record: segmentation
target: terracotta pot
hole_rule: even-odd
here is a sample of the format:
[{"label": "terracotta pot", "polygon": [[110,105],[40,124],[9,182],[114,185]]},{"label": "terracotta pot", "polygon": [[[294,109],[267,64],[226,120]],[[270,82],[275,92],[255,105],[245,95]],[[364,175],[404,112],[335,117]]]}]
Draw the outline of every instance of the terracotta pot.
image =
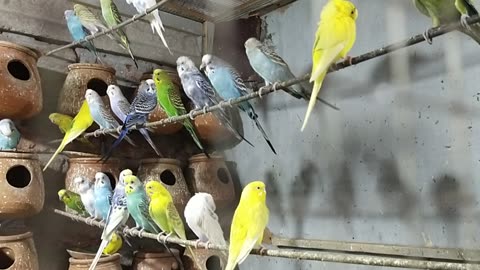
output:
[{"label": "terracotta pot", "polygon": [[0,269],[17,270],[38,270],[39,268],[37,254],[31,232],[22,233],[18,234],[14,233],[2,232],[0,235]]},{"label": "terracotta pot", "polygon": [[77,114],[85,98],[85,93],[87,89],[92,89],[99,93],[108,109],[109,107],[109,101],[106,92],[108,85],[112,84],[116,84],[115,70],[111,67],[98,64],[79,63],[77,64],[72,64],[68,66],[68,73],[61,91],[60,96],[58,101],[57,112],[74,116]]},{"label": "terracotta pot", "polygon": [[[109,256],[100,258],[97,265],[94,269],[101,270],[122,270],[122,268],[120,262],[120,258],[121,258],[120,254],[114,254]],[[89,269],[90,266],[93,260],[93,258],[89,259],[83,259],[69,258],[69,266],[68,270],[84,270]]]},{"label": "terracotta pot", "polygon": [[180,214],[182,214],[186,204],[191,197],[191,194],[188,189],[184,176],[180,167],[180,162],[177,160],[164,158],[156,159],[144,159],[140,161],[140,166],[137,174],[140,179],[145,182],[150,180],[154,180],[162,182],[172,196],[176,207]]},{"label": "terracotta pot", "polygon": [[[233,133],[223,124],[210,112],[210,113],[205,114],[197,116],[194,121],[194,125],[199,135],[200,139],[204,140],[210,144],[215,146],[219,148],[232,148],[241,142],[241,140],[237,139]],[[243,127],[241,119],[238,110],[234,109],[227,108],[228,115],[230,115],[231,122],[233,127],[237,130],[239,134],[243,135]]]},{"label": "terracotta pot", "polygon": [[[161,126],[152,127],[152,133],[156,134],[160,134],[167,135],[176,133],[182,129],[183,125],[179,123],[170,124]],[[155,122],[164,119],[168,118],[168,116],[161,107],[159,104],[156,108],[149,116],[148,121],[151,122]],[[178,91],[179,87],[180,80],[176,74],[176,72],[168,72]],[[152,79],[152,73],[144,73],[142,76],[141,83],[148,79]],[[134,97],[136,96],[138,89],[134,93]]]},{"label": "terracotta pot", "polygon": [[0,199],[0,219],[7,218],[25,218],[37,214],[42,210],[44,203],[45,195],[43,177],[39,161],[36,154],[12,152],[0,152]]},{"label": "terracotta pot", "polygon": [[29,118],[40,113],[43,107],[43,100],[40,76],[37,67],[37,61],[41,54],[28,48],[19,45],[4,41],[0,41],[0,97],[0,118],[23,119]]},{"label": "terracotta pot", "polygon": [[[173,270],[180,269],[179,265],[175,258],[171,256],[171,254],[166,251],[164,252],[140,252],[135,253],[133,264],[133,270]],[[174,253],[178,258],[179,254],[179,251],[175,249],[171,249],[172,253]]]},{"label": "terracotta pot", "polygon": [[196,249],[192,249],[193,252],[197,261],[195,264],[193,260],[191,254],[188,250],[185,251],[184,258],[185,270],[220,270],[225,269],[227,262],[227,258],[225,254],[221,254],[223,252],[216,250]]},{"label": "terracotta pot", "polygon": [[69,167],[66,174],[65,179],[65,188],[72,191],[76,191],[73,181],[75,177],[79,176],[83,176],[90,180],[90,181],[94,182],[94,177],[97,172],[103,172],[107,174],[110,178],[112,182],[112,189],[118,180],[118,177],[120,173],[120,161],[114,158],[110,158],[107,162],[103,163],[99,161],[101,157],[79,157],[75,158],[69,158]]},{"label": "terracotta pot", "polygon": [[189,160],[189,165],[186,174],[189,186],[190,186],[193,193],[202,192],[210,193],[214,199],[216,206],[220,209],[230,206],[235,200],[235,190],[231,175],[229,171],[224,158],[217,155],[211,155],[209,159],[203,154],[193,155]]}]

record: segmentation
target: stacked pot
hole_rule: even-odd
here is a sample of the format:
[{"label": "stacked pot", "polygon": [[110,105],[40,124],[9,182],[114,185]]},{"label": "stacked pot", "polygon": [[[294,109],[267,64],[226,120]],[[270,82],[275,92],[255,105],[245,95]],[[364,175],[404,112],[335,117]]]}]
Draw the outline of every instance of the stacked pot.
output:
[{"label": "stacked pot", "polygon": [[[42,110],[43,102],[41,83],[39,73],[36,65],[40,54],[34,50],[8,42],[0,41],[0,97],[0,119],[8,118],[14,120],[21,120],[28,119],[38,114]],[[15,219],[26,218],[39,213],[43,207],[45,194],[43,178],[38,157],[34,153],[11,151],[0,151],[0,199],[0,222],[7,219]],[[23,269],[34,270],[39,269],[37,255],[31,232],[6,230],[2,229],[0,233],[0,268],[12,270]]]}]

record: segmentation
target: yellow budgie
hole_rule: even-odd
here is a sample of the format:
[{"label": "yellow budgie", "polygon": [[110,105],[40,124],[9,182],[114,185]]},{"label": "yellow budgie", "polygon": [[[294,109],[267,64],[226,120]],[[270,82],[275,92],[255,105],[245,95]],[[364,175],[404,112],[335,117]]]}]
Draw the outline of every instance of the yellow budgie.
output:
[{"label": "yellow budgie", "polygon": [[72,122],[71,128],[66,132],[64,137],[61,143],[55,152],[46,165],[42,170],[45,171],[57,155],[70,143],[86,131],[93,123],[93,119],[91,116],[90,111],[88,105],[86,101],[84,101],[78,113],[75,117]]},{"label": "yellow budgie", "polygon": [[230,238],[229,253],[228,262],[225,270],[233,270],[237,264],[241,264],[247,257],[252,249],[256,246],[261,246],[264,231],[268,223],[269,215],[269,211],[266,205],[266,193],[265,184],[260,181],[255,181],[250,183],[243,189],[239,204],[236,209],[233,218],[231,227]]},{"label": "yellow budgie", "polygon": [[358,16],[358,12],[354,4],[346,0],[329,0],[322,10],[313,48],[312,56],[313,60],[312,72],[310,82],[315,82],[304,121],[301,131],[305,129],[311,113],[315,105],[317,97],[329,67],[341,58],[347,58],[347,55],[353,46],[356,38],[356,20]]},{"label": "yellow budgie", "polygon": [[[53,124],[57,125],[62,134],[64,134],[71,128],[73,120],[73,117],[70,116],[65,114],[57,113],[52,113],[49,115],[49,119]],[[85,138],[80,138],[79,141],[90,146],[92,146],[92,144]]]},{"label": "yellow budgie", "polygon": [[122,246],[123,242],[122,238],[118,234],[114,232],[110,241],[107,245],[103,251],[103,254],[107,255],[111,255],[116,253]]}]

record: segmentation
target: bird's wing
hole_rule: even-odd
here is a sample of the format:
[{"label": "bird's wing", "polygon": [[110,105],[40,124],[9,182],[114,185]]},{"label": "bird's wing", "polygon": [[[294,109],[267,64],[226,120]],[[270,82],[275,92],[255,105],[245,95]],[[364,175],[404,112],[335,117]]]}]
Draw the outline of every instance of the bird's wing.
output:
[{"label": "bird's wing", "polygon": [[[467,15],[471,17],[479,14],[478,12],[472,3],[471,0],[455,0],[455,5],[457,9],[460,13]],[[466,11],[466,14],[465,13]]]},{"label": "bird's wing", "polygon": [[183,222],[175,206],[171,200],[167,205],[166,213],[168,221],[175,232],[181,239],[186,239],[185,231],[184,227]]},{"label": "bird's wing", "polygon": [[226,244],[223,233],[223,231],[218,221],[218,217],[214,211],[213,211],[209,208],[204,208],[204,213],[202,213],[201,218],[201,223],[200,225],[202,228],[209,241],[215,244],[224,245]]},{"label": "bird's wing", "polygon": [[424,5],[421,0],[413,0],[413,2],[417,9],[423,14],[428,17],[430,17],[430,15],[427,9]]},{"label": "bird's wing", "polygon": [[264,44],[262,44],[259,48],[261,52],[265,55],[272,61],[277,64],[284,66],[288,66],[286,62],[274,51],[266,45]]}]

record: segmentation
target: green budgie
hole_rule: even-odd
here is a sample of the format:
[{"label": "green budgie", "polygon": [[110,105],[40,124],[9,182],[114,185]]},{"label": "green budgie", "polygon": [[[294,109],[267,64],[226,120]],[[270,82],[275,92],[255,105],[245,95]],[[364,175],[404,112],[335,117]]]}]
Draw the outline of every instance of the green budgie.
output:
[{"label": "green budgie", "polygon": [[[169,76],[165,71],[160,69],[155,69],[153,75],[153,79],[157,88],[157,96],[158,102],[168,116],[168,117],[179,116],[187,113],[187,112],[182,102],[180,94],[179,89],[174,85]],[[197,146],[208,156],[202,144],[192,123],[190,119],[186,119],[183,123],[184,126],[190,134]]]},{"label": "green budgie", "polygon": [[[114,27],[122,22],[121,16],[119,12],[117,7],[113,1],[114,0],[100,0],[102,13],[104,19],[108,27]],[[130,47],[130,43],[126,34],[122,29],[118,29],[114,32],[118,43],[129,52],[130,56],[133,60],[137,68],[139,67]]]},{"label": "green budgie", "polygon": [[59,199],[70,209],[76,212],[80,215],[86,217],[90,216],[89,215],[85,208],[84,204],[82,203],[80,195],[74,192],[64,189],[62,189],[58,191],[58,193]]},{"label": "green budgie", "polygon": [[[459,21],[463,24],[463,28],[458,30],[474,39],[480,45],[480,24],[468,25],[466,21],[467,18],[473,16],[478,15],[478,12],[473,5],[470,0],[412,0],[418,10],[423,14],[431,18],[432,20],[433,27],[437,27],[443,24],[453,23]],[[425,32],[424,37],[430,43],[432,42],[430,37],[428,36],[428,32]]]}]

